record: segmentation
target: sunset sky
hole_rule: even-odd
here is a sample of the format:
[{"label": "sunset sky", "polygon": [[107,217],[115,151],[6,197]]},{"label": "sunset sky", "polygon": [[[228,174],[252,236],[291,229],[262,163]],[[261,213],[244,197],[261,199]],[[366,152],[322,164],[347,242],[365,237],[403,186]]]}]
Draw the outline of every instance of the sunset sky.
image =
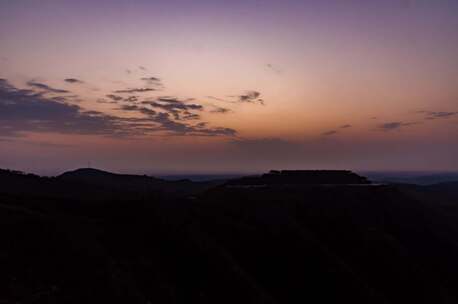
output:
[{"label": "sunset sky", "polygon": [[154,174],[183,173],[261,172],[272,169],[434,170],[458,171],[458,0],[312,1],[302,0],[266,1],[81,0],[0,0],[0,168],[11,168],[43,174],[53,174],[88,165],[112,171]]}]

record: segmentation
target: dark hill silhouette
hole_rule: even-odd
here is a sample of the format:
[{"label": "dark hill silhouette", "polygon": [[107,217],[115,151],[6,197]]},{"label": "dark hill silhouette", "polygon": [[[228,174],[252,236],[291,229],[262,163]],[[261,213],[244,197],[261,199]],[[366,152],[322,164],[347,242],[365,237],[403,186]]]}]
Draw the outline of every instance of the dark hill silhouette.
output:
[{"label": "dark hill silhouette", "polygon": [[90,183],[96,183],[102,181],[113,181],[113,182],[126,180],[137,181],[143,181],[147,180],[151,181],[162,182],[163,180],[145,175],[118,174],[97,169],[91,168],[81,168],[73,171],[69,171],[62,174],[57,177],[57,178],[65,180],[84,181]]},{"label": "dark hill silhouette", "polygon": [[[364,179],[353,177],[344,180],[308,180],[301,184],[288,178],[258,187],[231,187],[232,181],[225,185],[194,184],[188,181],[166,183],[162,180],[146,176],[124,175],[89,169],[81,169],[53,178],[47,178],[8,171],[0,171],[0,303],[269,303],[454,303],[458,302],[458,242],[458,202],[451,195],[458,192],[454,185],[439,185],[433,188],[408,185],[374,185],[364,188]],[[170,188],[158,195],[135,195],[146,183]],[[104,200],[94,202],[95,193]],[[184,191],[193,195],[175,195]]]},{"label": "dark hill silhouette", "polygon": [[422,185],[424,186],[450,182],[458,182],[458,172],[439,172],[435,173],[401,172],[366,172],[365,175],[368,176],[371,180],[383,183],[402,184],[411,184]]},{"label": "dark hill silhouette", "polygon": [[121,189],[124,191],[139,191],[143,192],[149,189],[157,189],[170,183],[157,178],[142,175],[136,175],[118,174],[90,168],[83,168],[72,171],[66,172],[57,177],[57,179],[63,181],[103,187],[114,190]]},{"label": "dark hill silhouette", "polygon": [[82,178],[91,177],[97,177],[118,176],[123,176],[120,174],[118,174],[105,171],[99,169],[91,168],[80,168],[73,171],[64,172],[64,173],[58,176],[61,178],[73,178],[84,177]]},{"label": "dark hill silhouette", "polygon": [[238,179],[231,180],[228,184],[231,185],[299,185],[334,184],[370,184],[370,182],[364,177],[358,175],[350,171],[342,170],[285,170],[279,171],[273,170],[268,173],[258,176],[245,177]]},{"label": "dark hill silhouette", "polygon": [[66,172],[56,177],[41,177],[36,175],[23,173],[19,171],[4,170],[0,170],[0,180],[1,184],[0,193],[8,193],[18,195],[58,198],[66,198],[74,200],[82,200],[86,201],[97,200],[120,200],[144,198],[151,196],[159,196],[163,195],[176,197],[193,195],[216,185],[223,183],[224,181],[193,182],[189,180],[168,181],[161,179],[144,175],[138,175],[118,174],[90,168],[84,168]]},{"label": "dark hill silhouette", "polygon": [[56,189],[54,186],[54,179],[50,178],[42,177],[32,174],[28,174],[18,171],[0,169],[0,193],[6,193],[23,194],[28,196],[40,193],[44,195],[51,195]]},{"label": "dark hill silhouette", "polygon": [[192,195],[205,190],[222,182],[214,182],[210,181],[202,182],[194,182],[186,179],[171,181],[145,175],[118,174],[91,168],[83,168],[72,171],[66,172],[57,177],[58,180],[68,182],[77,183],[83,185],[95,186],[99,188],[115,192],[142,194],[160,193],[165,195],[182,196]]}]

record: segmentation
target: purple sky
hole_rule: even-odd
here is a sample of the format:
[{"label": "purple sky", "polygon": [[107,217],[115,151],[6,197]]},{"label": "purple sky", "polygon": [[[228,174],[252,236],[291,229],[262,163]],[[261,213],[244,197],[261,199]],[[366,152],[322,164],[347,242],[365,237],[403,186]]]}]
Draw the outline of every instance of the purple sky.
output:
[{"label": "purple sky", "polygon": [[427,1],[226,1],[17,0],[0,2],[0,167],[51,174],[86,165],[89,160],[95,167],[114,171],[156,173],[219,172],[254,172],[277,168],[345,168],[359,170],[458,170],[458,0]]}]

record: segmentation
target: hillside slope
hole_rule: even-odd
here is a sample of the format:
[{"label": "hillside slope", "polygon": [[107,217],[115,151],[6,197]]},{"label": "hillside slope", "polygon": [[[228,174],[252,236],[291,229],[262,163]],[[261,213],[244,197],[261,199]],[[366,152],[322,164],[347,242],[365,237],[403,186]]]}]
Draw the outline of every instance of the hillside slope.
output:
[{"label": "hillside slope", "polygon": [[[57,196],[28,195],[25,188],[20,194],[0,192],[0,267],[0,302],[5,303],[233,303],[335,303],[339,302],[366,303],[457,303],[458,267],[457,218],[445,215],[441,206],[415,198],[397,186],[319,185],[274,185],[259,187],[234,187],[229,184],[216,186],[192,196],[122,196],[114,200],[85,204],[85,199],[75,200]],[[49,180],[36,177],[16,177],[33,179],[30,185],[48,187]],[[113,190],[91,184],[102,192]]]}]

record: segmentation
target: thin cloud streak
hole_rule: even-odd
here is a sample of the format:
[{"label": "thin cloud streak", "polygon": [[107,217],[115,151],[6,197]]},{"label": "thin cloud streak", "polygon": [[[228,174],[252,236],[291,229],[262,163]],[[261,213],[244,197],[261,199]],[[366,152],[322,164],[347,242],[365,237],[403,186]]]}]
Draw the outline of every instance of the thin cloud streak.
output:
[{"label": "thin cloud streak", "polygon": [[419,124],[416,122],[389,122],[387,123],[379,124],[378,129],[379,130],[386,132],[397,130],[399,130],[404,127]]},{"label": "thin cloud streak", "polygon": [[67,78],[63,80],[66,82],[72,84],[81,84],[85,83],[81,80],[74,78]]},{"label": "thin cloud streak", "polygon": [[70,93],[70,91],[66,90],[53,88],[45,84],[33,81],[28,81],[27,84],[28,86],[45,91],[45,92],[54,93]]}]

